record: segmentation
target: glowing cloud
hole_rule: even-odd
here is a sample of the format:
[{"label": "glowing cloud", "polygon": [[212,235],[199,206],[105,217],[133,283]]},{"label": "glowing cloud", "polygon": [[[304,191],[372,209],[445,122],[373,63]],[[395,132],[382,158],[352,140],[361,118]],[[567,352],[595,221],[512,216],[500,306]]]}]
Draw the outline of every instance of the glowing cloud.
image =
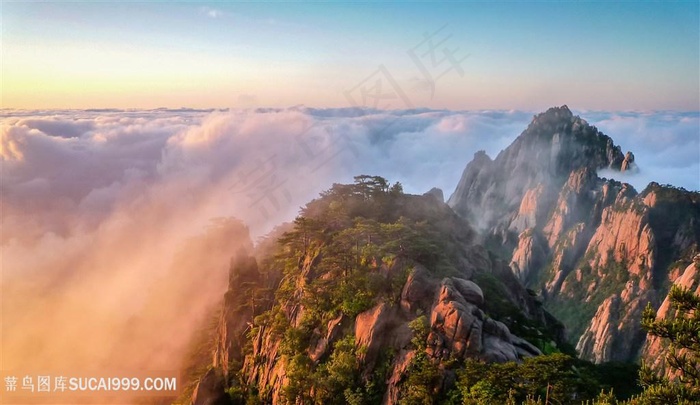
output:
[{"label": "glowing cloud", "polygon": [[[531,112],[510,111],[376,110],[292,108],[224,111],[187,110],[121,111],[5,111],[0,140],[3,170],[0,201],[3,207],[2,230],[3,305],[4,311],[4,367],[90,367],[115,368],[142,367],[177,368],[192,330],[215,305],[224,290],[229,257],[248,242],[248,231],[235,221],[215,218],[237,217],[245,222],[254,238],[265,233],[278,223],[292,219],[299,207],[335,182],[349,182],[357,173],[376,174],[403,183],[406,192],[421,193],[436,185],[450,195],[472,153],[484,149],[493,157],[513,140],[533,117]],[[582,116],[636,154],[640,177],[627,178],[640,190],[639,180],[666,182],[692,189],[699,189],[698,113],[611,114],[591,112]]]}]

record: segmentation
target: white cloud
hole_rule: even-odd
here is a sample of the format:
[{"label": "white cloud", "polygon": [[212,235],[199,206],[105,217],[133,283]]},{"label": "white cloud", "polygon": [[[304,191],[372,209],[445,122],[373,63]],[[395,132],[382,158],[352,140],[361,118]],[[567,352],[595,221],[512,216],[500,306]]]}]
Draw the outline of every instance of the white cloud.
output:
[{"label": "white cloud", "polygon": [[[18,358],[4,358],[5,364],[68,361],[58,354],[80,341],[79,349],[73,349],[71,365],[84,365],[97,358],[112,366],[134,366],[104,347],[125,349],[133,337],[113,333],[128,325],[140,331],[141,349],[159,345],[163,335],[188,337],[186,331],[222,294],[228,260],[235,242],[211,236],[223,244],[216,254],[191,253],[189,258],[201,264],[198,269],[174,275],[173,258],[191,236],[202,232],[211,218],[232,216],[245,220],[254,235],[261,235],[279,222],[293,218],[299,207],[336,182],[349,182],[357,174],[378,174],[403,183],[406,192],[421,193],[437,185],[449,196],[474,152],[483,149],[493,157],[527,127],[533,113],[516,111],[487,111],[469,112],[433,110],[389,111],[347,109],[317,109],[301,108],[220,111],[178,110],[132,111],[5,111],[0,134],[2,170],[0,203],[3,207],[2,258],[4,303],[27,309],[26,316],[2,320],[9,337],[4,353],[17,353]],[[699,153],[698,114],[619,114],[594,112],[581,115],[635,153],[641,172],[632,182],[655,180],[698,190]],[[149,362],[172,368],[184,341],[173,341],[161,358]],[[43,342],[45,350],[35,353],[21,343],[29,337]],[[59,335],[50,333],[63,322],[72,326]],[[194,309],[183,316],[178,301]],[[76,315],[77,308],[89,308],[89,315]],[[98,319],[108,319],[102,327],[92,324]],[[158,333],[149,334],[149,325],[157,325]],[[149,308],[141,318],[129,317],[142,312]],[[156,305],[167,296],[167,304]],[[150,292],[159,285],[159,294]]]},{"label": "white cloud", "polygon": [[620,113],[602,112],[588,112],[581,113],[592,125],[596,125],[600,130],[609,135],[623,148],[623,152],[629,150],[633,152],[640,169],[638,173],[601,173],[617,180],[630,183],[639,191],[643,190],[649,182],[654,181],[663,184],[670,184],[692,190],[700,190],[700,112],[667,112],[624,112]]}]

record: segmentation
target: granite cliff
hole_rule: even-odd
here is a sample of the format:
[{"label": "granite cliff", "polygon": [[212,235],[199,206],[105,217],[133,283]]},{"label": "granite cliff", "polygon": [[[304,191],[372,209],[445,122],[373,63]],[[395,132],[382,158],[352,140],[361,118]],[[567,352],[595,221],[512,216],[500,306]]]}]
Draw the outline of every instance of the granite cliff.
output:
[{"label": "granite cliff", "polygon": [[525,373],[530,384],[558,366],[563,375],[577,377],[558,384],[562,400],[593,398],[604,386],[593,382],[607,379],[589,363],[562,355],[562,351],[596,363],[656,361],[665,353],[661,341],[647,338],[639,323],[643,309],[650,303],[663,316],[669,315],[668,291],[673,282],[700,292],[700,193],[652,183],[639,193],[631,185],[597,175],[600,168],[622,172],[639,170],[632,152],[623,153],[613,140],[563,106],[537,115],[518,138],[493,160],[483,152],[476,153],[446,204],[441,190],[433,189],[421,196],[404,194],[400,183],[392,185],[378,176],[357,176],[354,184],[337,184],[304,207],[294,223],[283,225],[254,247],[239,251],[231,262],[228,288],[214,326],[206,339],[205,359],[189,397],[194,404],[269,403],[421,403],[471,398],[529,398],[550,391],[550,372],[537,389],[520,382],[498,395],[499,379],[489,384],[482,364],[515,364],[494,373]]},{"label": "granite cliff", "polygon": [[646,337],[639,324],[641,313],[648,302],[657,309],[662,303],[671,284],[694,259],[700,240],[700,193],[650,183],[640,194],[631,185],[598,177],[597,171],[604,168],[619,171],[638,170],[632,152],[623,153],[610,138],[563,106],[537,115],[525,131],[493,160],[480,151],[469,164],[448,203],[455,211],[478,226],[485,243],[509,262],[513,273],[528,287],[540,292],[545,304],[567,327],[570,339],[582,357],[598,363],[609,361],[637,361],[642,353]]},{"label": "granite cliff", "polygon": [[231,262],[229,285],[215,329],[211,368],[200,378],[193,396],[193,404],[224,404],[244,392],[265,403],[314,402],[344,403],[351,396],[362,403],[396,404],[407,395],[406,381],[418,372],[419,364],[428,364],[434,378],[426,383],[439,396],[455,387],[456,369],[466,358],[493,362],[520,361],[564,344],[563,326],[542,308],[542,302],[513,275],[506,261],[500,260],[477,242],[476,234],[468,222],[454,213],[434,192],[421,196],[403,194],[399,185],[390,186],[380,177],[360,176],[355,185],[337,185],[306,206],[289,230],[275,237],[276,243],[258,245],[258,251],[240,251]]}]

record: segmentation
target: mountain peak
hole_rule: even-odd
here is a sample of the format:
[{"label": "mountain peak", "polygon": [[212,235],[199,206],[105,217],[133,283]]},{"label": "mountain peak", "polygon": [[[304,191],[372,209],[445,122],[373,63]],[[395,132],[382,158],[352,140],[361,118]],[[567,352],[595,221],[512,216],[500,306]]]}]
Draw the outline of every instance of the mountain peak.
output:
[{"label": "mountain peak", "polygon": [[[564,163],[559,174],[566,177],[572,171],[584,166],[594,169],[609,168],[617,170],[626,169],[623,165],[625,158],[619,146],[615,145],[612,139],[587,122],[579,116],[573,114],[566,104],[559,107],[553,107],[542,113],[535,115],[525,131],[520,135],[519,140],[529,145],[530,152],[537,152],[543,149],[551,149],[552,153],[558,155],[560,163]],[[633,162],[634,156],[628,152],[630,158],[629,167]]]},{"label": "mountain peak", "polygon": [[696,286],[700,277],[692,263],[700,247],[700,197],[685,190],[651,183],[640,195],[631,185],[598,177],[598,170],[604,168],[634,172],[637,168],[633,152],[623,153],[610,137],[571,112],[567,106],[551,108],[535,116],[526,130],[491,162],[477,156],[469,164],[448,203],[459,215],[466,217],[481,230],[481,238],[503,258],[509,261],[512,272],[529,287],[542,292],[544,306],[564,321],[580,356],[595,362],[636,361],[640,353],[648,359],[665,358],[658,342],[643,353],[644,334],[639,324],[646,302],[659,303],[667,297],[669,281],[682,277],[683,269],[688,267]]},{"label": "mountain peak", "polygon": [[552,107],[543,113],[539,114],[542,115],[552,115],[557,118],[569,118],[573,117],[573,114],[567,105],[563,105],[559,107]]},{"label": "mountain peak", "polygon": [[567,105],[564,105],[560,107],[552,107],[543,112],[536,114],[533,118],[531,125],[535,124],[539,124],[566,123],[571,123],[575,122],[578,117],[573,114]]},{"label": "mountain peak", "polygon": [[607,168],[618,170],[631,168],[634,163],[634,156],[630,152],[627,164],[620,147],[614,144],[612,139],[579,117],[574,115],[566,104],[559,107],[554,107],[534,116],[532,121],[514,142],[504,150],[492,161],[485,154],[478,152],[467,166],[455,191],[448,202],[457,212],[468,217],[479,227],[503,220],[502,215],[509,215],[513,207],[517,208],[526,192],[539,186],[557,188],[563,185],[571,174],[585,168],[595,173],[598,169]]}]

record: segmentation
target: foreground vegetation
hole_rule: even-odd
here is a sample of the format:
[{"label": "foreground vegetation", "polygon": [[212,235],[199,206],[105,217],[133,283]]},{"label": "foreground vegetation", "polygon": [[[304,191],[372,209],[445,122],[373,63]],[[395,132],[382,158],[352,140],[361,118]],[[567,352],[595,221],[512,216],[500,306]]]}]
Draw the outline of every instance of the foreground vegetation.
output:
[{"label": "foreground vegetation", "polygon": [[[683,287],[673,286],[669,295],[671,306],[676,310],[669,318],[659,319],[651,306],[646,307],[641,324],[651,337],[663,339],[663,346],[668,348],[665,363],[666,369],[670,371],[671,378],[660,375],[645,364],[639,370],[638,379],[623,381],[634,365],[612,364],[591,367],[584,364],[576,365],[576,360],[564,355],[540,356],[526,360],[522,363],[488,364],[468,362],[460,373],[458,398],[456,403],[480,405],[503,404],[547,405],[552,404],[574,404],[583,403],[595,405],[688,405],[700,403],[700,296]],[[616,382],[616,387],[605,388],[591,401],[584,400],[581,395],[590,395],[595,388],[599,388],[601,381]]]},{"label": "foreground vegetation", "polygon": [[[292,404],[376,404],[382,402],[397,353],[389,349],[383,350],[370,371],[359,361],[368,348],[357,345],[352,330],[345,328],[341,337],[333,341],[326,355],[312,359],[310,349],[315,339],[326,334],[329,322],[340,319],[350,319],[382,302],[397,306],[402,287],[414,265],[422,265],[437,278],[459,275],[460,254],[476,237],[450,210],[423,197],[404,195],[400,183],[391,185],[382,177],[359,175],[353,185],[336,185],[306,206],[292,225],[275,237],[276,243],[266,243],[265,253],[260,255],[254,273],[237,293],[237,310],[254,316],[243,353],[254,364],[265,360],[254,356],[251,342],[263,330],[279,342],[279,356],[284,363],[288,383],[282,387],[282,400]],[[656,320],[654,309],[646,308],[642,325],[651,335],[667,340],[669,349],[668,368],[677,371],[673,379],[658,377],[649,367],[614,363],[598,365],[575,358],[571,347],[557,341],[552,330],[524,318],[518,308],[507,300],[502,281],[490,273],[476,273],[473,279],[484,291],[486,316],[506,320],[511,331],[539,348],[545,355],[528,358],[519,363],[487,363],[472,359],[435,360],[427,354],[429,323],[425,315],[419,315],[409,325],[413,333],[411,348],[415,352],[400,387],[399,404],[545,404],[624,404],[631,405],[700,403],[700,370],[697,357],[700,349],[700,297],[674,286],[670,296],[676,312],[672,319]],[[236,404],[270,403],[270,387],[249,386],[242,364],[231,363],[226,402]]]}]

